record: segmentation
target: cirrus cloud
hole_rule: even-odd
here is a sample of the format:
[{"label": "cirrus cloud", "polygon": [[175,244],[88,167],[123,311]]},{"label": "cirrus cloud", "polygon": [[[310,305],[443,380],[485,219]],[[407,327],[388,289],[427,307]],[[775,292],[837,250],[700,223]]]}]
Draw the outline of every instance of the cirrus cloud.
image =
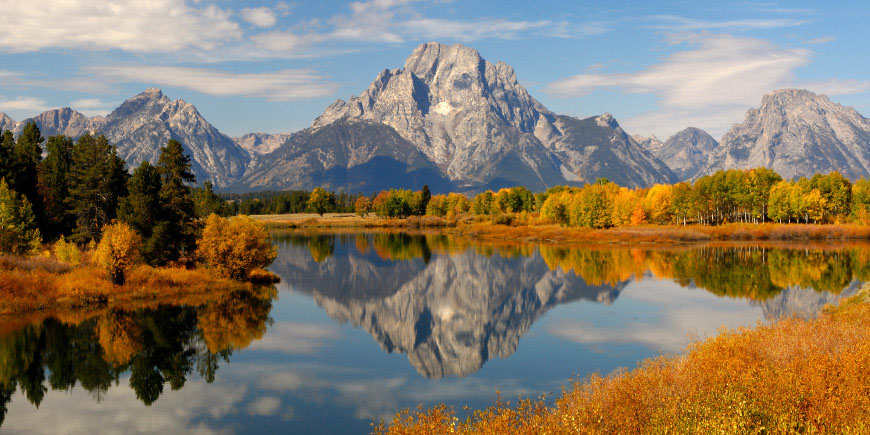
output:
[{"label": "cirrus cloud", "polygon": [[180,87],[215,96],[238,96],[264,98],[271,101],[289,101],[321,97],[331,95],[336,88],[335,84],[326,81],[311,70],[303,69],[289,69],[272,72],[258,73],[234,73],[212,69],[168,66],[130,65],[122,66],[90,67],[86,70],[103,79],[119,82],[130,82]]}]

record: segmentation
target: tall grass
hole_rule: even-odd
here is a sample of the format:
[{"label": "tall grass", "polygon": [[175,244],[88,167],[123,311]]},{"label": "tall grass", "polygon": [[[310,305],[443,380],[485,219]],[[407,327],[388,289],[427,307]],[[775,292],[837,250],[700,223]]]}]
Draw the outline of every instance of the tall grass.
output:
[{"label": "tall grass", "polygon": [[690,345],[684,355],[648,359],[633,370],[619,370],[606,376],[594,375],[572,382],[553,403],[544,398],[519,400],[516,404],[499,400],[493,407],[475,412],[465,420],[458,420],[453,409],[445,406],[399,412],[388,425],[383,422],[375,427],[375,433],[404,434],[442,433],[520,434],[565,433],[603,434],[624,433],[870,433],[870,290],[866,289],[837,308],[829,309],[814,320],[789,319],[749,329],[723,330],[718,336]]}]

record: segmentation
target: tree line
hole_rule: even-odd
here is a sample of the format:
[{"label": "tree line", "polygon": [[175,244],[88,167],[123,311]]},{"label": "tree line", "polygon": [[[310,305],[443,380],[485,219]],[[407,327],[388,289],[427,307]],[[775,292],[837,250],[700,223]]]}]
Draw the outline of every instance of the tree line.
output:
[{"label": "tree line", "polygon": [[[471,197],[457,193],[432,195],[425,185],[422,190],[390,189],[371,196],[357,195],[353,210],[361,216],[372,214],[384,218],[405,218],[411,216],[434,216],[454,219],[464,215],[489,216],[500,223],[507,223],[516,213],[539,213],[543,221],[569,226],[595,228],[642,224],[717,225],[728,223],[806,223],[827,224],[852,222],[870,224],[870,181],[862,178],[854,183],[836,171],[792,180],[785,180],[773,170],[765,168],[722,170],[694,181],[671,184],[658,184],[648,188],[626,188],[602,178],[581,187],[557,186],[536,194],[521,186],[485,191]],[[320,212],[328,209],[333,194],[317,187],[309,196],[306,211]]]},{"label": "tree line", "polygon": [[200,188],[191,187],[196,181],[191,169],[191,162],[179,141],[171,140],[162,148],[157,163],[143,162],[130,174],[116,148],[103,136],[86,134],[75,140],[61,135],[44,138],[35,123],[29,123],[16,140],[11,131],[4,131],[0,143],[0,233],[0,252],[33,253],[45,242],[66,238],[79,245],[100,242],[104,228],[113,221],[121,222],[133,229],[141,238],[141,254],[151,265],[163,265],[188,258],[196,248],[196,241],[200,228],[200,218],[213,213],[226,213],[224,203],[214,192],[211,183],[207,182]]}]

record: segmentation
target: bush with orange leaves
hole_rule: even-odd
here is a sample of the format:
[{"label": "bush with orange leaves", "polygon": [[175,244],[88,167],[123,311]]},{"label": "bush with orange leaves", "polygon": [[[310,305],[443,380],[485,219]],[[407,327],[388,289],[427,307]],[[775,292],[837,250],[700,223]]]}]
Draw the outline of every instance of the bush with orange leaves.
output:
[{"label": "bush with orange leaves", "polygon": [[514,405],[501,401],[486,410],[476,411],[466,419],[457,418],[452,408],[442,406],[398,413],[388,426],[383,422],[375,427],[375,433],[405,434],[442,433],[522,434],[561,433],[605,434],[622,433],[870,433],[870,378],[866,375],[870,362],[870,286],[837,308],[825,310],[816,320],[786,319],[773,324],[722,332],[716,337],[691,345],[685,355],[649,359],[633,370],[618,370],[607,376],[594,375],[575,383],[553,402],[543,399],[523,399]]},{"label": "bush with orange leaves", "polygon": [[113,283],[120,285],[124,283],[125,272],[140,259],[139,251],[141,243],[141,238],[138,233],[126,224],[121,222],[116,222],[111,224],[104,226],[101,239],[94,253],[93,261],[98,265],[108,271]]},{"label": "bush with orange leaves", "polygon": [[197,254],[214,270],[223,276],[236,279],[246,278],[253,269],[269,265],[277,257],[277,249],[271,242],[271,238],[262,224],[246,216],[237,216],[227,219],[212,213],[206,220],[202,235],[198,243]]}]

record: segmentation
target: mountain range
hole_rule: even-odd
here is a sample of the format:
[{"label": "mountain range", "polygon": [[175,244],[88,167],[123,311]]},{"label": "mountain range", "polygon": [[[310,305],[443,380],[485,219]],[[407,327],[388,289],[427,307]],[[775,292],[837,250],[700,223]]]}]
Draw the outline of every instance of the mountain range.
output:
[{"label": "mountain range", "polygon": [[627,134],[609,113],[582,119],[553,113],[531,95],[519,82],[512,67],[502,62],[490,63],[469,46],[428,43],[415,48],[401,68],[383,70],[362,94],[330,104],[308,129],[280,134],[252,133],[232,139],[210,124],[191,103],[168,99],[159,89],[148,89],[121,104],[107,116],[90,118],[70,108],[55,109],[18,122],[0,113],[0,130],[21,131],[28,121],[36,122],[44,136],[61,134],[74,137],[87,133],[105,134],[132,168],[145,160],[154,162],[168,139],[181,140],[190,156],[198,181],[211,180],[222,190],[309,189],[317,186],[366,193],[390,187],[419,189],[425,183],[435,192],[456,191],[471,192],[523,184],[535,192],[559,184],[578,185],[604,177],[623,186],[640,187],[691,179],[723,169],[767,166],[788,178],[838,170],[849,178],[870,177],[870,121],[851,108],[832,103],[826,96],[802,90],[778,90],[764,96],[760,107],[749,110],[743,123],[734,125],[719,142],[700,129],[690,127],[665,140]]}]

